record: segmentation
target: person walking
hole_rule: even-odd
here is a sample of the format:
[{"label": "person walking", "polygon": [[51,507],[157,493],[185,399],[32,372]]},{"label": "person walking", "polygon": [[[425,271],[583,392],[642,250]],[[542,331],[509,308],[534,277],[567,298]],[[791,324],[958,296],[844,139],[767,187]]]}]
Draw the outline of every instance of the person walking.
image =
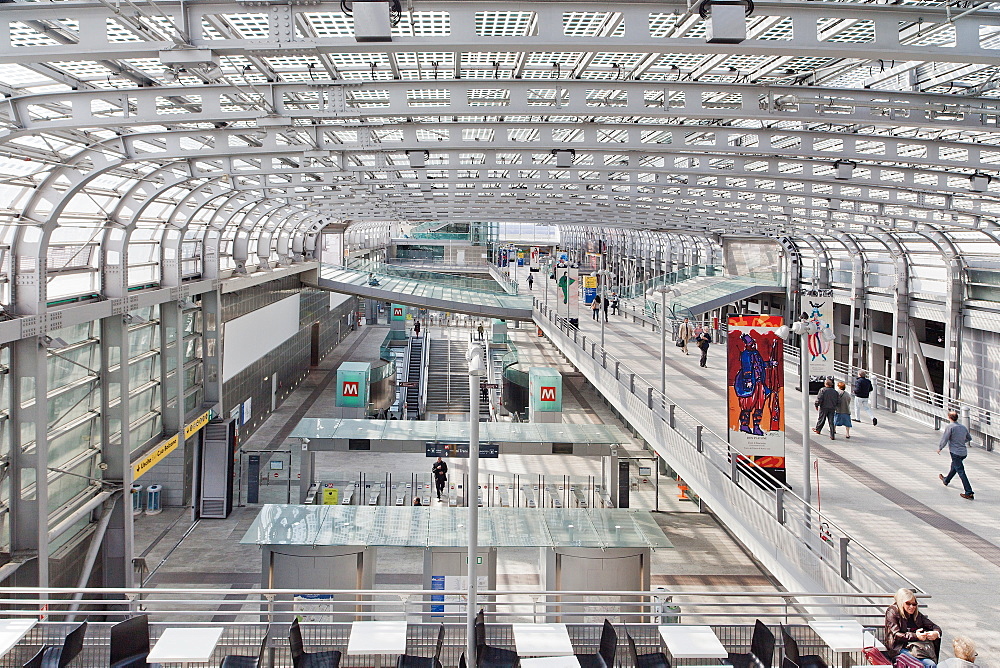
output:
[{"label": "person walking", "polygon": [[419,321],[415,319],[413,327],[414,335],[415,337],[419,337],[420,333],[421,325]]},{"label": "person walking", "polygon": [[694,329],[688,318],[685,318],[678,329],[678,340],[681,344],[680,346],[685,354],[690,354],[688,350],[688,341],[694,337]]},{"label": "person walking", "polygon": [[479,323],[477,328],[478,338],[480,341],[484,340],[484,328],[482,323]]},{"label": "person walking", "polygon": [[613,291],[611,295],[611,310],[614,315],[620,315],[619,309],[620,307],[620,302],[619,297],[616,292]]},{"label": "person walking", "polygon": [[878,421],[874,414],[870,404],[869,397],[874,388],[871,382],[867,377],[867,372],[861,369],[853,384],[853,401],[854,413],[855,419],[861,419],[861,411],[864,410],[869,415],[873,427],[877,425]]},{"label": "person walking", "polygon": [[971,435],[966,427],[958,422],[959,414],[955,411],[949,411],[948,416],[950,423],[944,430],[939,443],[938,454],[947,446],[951,456],[951,466],[947,475],[939,474],[939,478],[945,486],[949,485],[954,476],[958,475],[964,485],[964,493],[960,494],[961,497],[970,500],[974,500],[974,493],[964,467],[964,461],[968,455],[967,443],[971,442]]},{"label": "person walking", "polygon": [[611,302],[610,298],[606,295],[602,303],[602,307],[604,319],[604,322],[608,322],[608,314]]},{"label": "person walking", "polygon": [[712,342],[711,336],[709,335],[707,331],[703,330],[696,338],[696,344],[701,351],[700,364],[701,367],[707,367],[707,358],[709,349]]},{"label": "person walking", "polygon": [[838,390],[838,396],[839,400],[834,419],[835,426],[845,428],[846,438],[850,440],[850,430],[852,426],[851,415],[851,410],[852,396],[847,391],[845,382],[842,381],[837,384]]},{"label": "person walking", "polygon": [[530,272],[527,278],[527,283],[529,291],[533,290],[533,284],[534,280],[532,275]]},{"label": "person walking", "polygon": [[593,300],[591,303],[592,316],[594,320],[599,320],[600,318],[601,300],[599,295],[595,295]]},{"label": "person walking", "polygon": [[447,481],[448,467],[441,457],[438,457],[436,462],[432,466],[432,472],[434,479],[438,500],[441,500],[441,495],[445,488]]},{"label": "person walking", "polygon": [[835,440],[835,414],[838,407],[840,398],[834,387],[833,379],[827,379],[818,394],[814,404],[819,412],[819,418],[813,431],[817,434],[822,434],[822,430],[825,423],[829,422],[830,439]]}]

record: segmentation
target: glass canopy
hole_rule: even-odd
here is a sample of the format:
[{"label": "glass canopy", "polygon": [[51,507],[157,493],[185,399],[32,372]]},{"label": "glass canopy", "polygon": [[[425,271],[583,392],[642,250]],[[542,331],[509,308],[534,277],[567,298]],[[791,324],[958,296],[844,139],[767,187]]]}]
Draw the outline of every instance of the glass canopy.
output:
[{"label": "glass canopy", "polygon": [[[264,505],[241,541],[244,545],[355,546],[467,547],[468,508],[437,507]],[[479,509],[479,544],[500,547],[517,547],[672,548],[672,544],[648,511],[623,509],[539,509],[483,507]]]}]

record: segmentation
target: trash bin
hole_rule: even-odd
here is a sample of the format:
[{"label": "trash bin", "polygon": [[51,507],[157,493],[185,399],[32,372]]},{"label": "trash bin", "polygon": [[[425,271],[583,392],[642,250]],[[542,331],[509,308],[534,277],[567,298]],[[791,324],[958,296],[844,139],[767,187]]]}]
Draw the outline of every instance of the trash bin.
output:
[{"label": "trash bin", "polygon": [[132,510],[134,516],[142,513],[142,497],[143,485],[136,483],[131,484],[132,504]]},{"label": "trash bin", "polygon": [[161,498],[162,486],[157,484],[148,486],[147,493],[146,515],[153,515],[158,514],[162,511],[161,504]]},{"label": "trash bin", "polygon": [[579,329],[579,318],[571,317],[568,320],[569,325],[575,328]]},{"label": "trash bin", "polygon": [[662,587],[657,587],[654,591],[658,594],[653,596],[654,615],[659,617],[659,624],[676,624],[680,623],[680,607],[672,604],[672,596],[665,593],[667,591]]}]

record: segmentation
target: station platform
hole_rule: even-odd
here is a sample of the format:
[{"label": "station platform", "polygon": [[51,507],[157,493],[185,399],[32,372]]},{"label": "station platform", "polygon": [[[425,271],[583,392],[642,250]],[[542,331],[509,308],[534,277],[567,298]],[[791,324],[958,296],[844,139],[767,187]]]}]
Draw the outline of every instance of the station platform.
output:
[{"label": "station platform", "polygon": [[[981,656],[995,656],[1000,650],[1000,641],[994,631],[1000,621],[1000,609],[995,604],[995,583],[1000,581],[1000,524],[996,521],[1000,496],[1000,455],[972,447],[965,466],[976,494],[974,502],[960,498],[961,484],[957,479],[944,488],[937,475],[947,472],[950,462],[946,452],[936,455],[940,432],[902,416],[878,409],[878,426],[856,420],[850,438],[812,435],[813,502],[860,541],[931,595],[926,613],[950,635],[964,633],[975,639]],[[726,430],[725,373],[725,345],[712,345],[706,369],[699,366],[699,350],[692,345],[688,356],[668,339],[666,354],[666,393],[682,408],[697,415],[702,423],[722,435]],[[622,316],[610,315],[604,331],[606,349],[657,388],[660,382],[660,333]],[[796,389],[798,370],[793,362],[786,367],[785,387],[787,476],[793,489],[801,489],[802,472],[801,395]],[[578,313],[581,332],[591,341],[600,340],[600,322],[582,308]],[[532,294],[540,297],[548,286],[552,305],[556,294],[550,281],[537,281]]]}]

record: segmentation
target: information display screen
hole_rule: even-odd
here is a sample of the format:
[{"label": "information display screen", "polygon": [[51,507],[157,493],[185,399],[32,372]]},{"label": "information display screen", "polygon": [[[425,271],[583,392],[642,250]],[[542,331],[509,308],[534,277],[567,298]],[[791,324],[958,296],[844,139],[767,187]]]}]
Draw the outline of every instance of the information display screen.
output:
[{"label": "information display screen", "polygon": [[[451,443],[443,442],[426,442],[426,456],[431,457],[454,458],[469,458],[470,454],[470,444],[467,442]],[[480,442],[479,453],[480,458],[498,458],[499,454],[499,444],[495,442]]]}]

